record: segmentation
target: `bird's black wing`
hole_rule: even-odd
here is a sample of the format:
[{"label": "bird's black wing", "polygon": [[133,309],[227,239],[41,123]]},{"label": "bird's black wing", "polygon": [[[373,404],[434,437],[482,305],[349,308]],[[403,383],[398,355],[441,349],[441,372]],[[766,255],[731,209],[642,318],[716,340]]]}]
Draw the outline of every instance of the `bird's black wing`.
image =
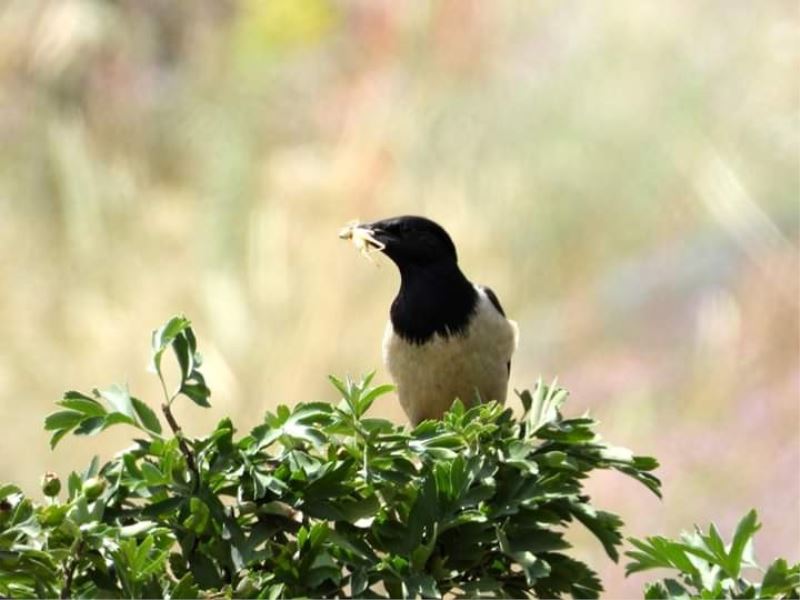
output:
[{"label": "bird's black wing", "polygon": [[[481,288],[489,299],[492,304],[503,317],[506,317],[504,310],[501,305],[499,300],[495,293],[489,287],[485,286],[481,286]],[[507,362],[507,368],[510,375],[510,362],[511,361]]]}]

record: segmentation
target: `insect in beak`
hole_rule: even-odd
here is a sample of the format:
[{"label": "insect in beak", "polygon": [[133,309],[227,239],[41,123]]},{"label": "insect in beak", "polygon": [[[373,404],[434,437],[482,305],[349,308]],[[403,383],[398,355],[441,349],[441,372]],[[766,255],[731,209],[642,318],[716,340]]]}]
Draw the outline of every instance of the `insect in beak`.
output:
[{"label": "insect in beak", "polygon": [[351,240],[353,244],[359,252],[369,260],[374,262],[371,253],[382,251],[386,245],[375,238],[372,230],[367,227],[361,226],[357,220],[348,224],[340,230],[338,236],[340,239]]}]

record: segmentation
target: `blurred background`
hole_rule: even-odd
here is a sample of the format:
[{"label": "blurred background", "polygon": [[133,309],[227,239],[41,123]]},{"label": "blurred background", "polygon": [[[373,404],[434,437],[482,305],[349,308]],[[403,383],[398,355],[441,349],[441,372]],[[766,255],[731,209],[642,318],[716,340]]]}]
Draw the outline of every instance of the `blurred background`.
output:
[{"label": "blurred background", "polygon": [[[386,381],[379,354],[383,327],[399,278],[390,262],[375,268],[335,235],[345,222],[418,212],[441,222],[455,239],[466,274],[493,287],[522,331],[511,382],[518,389],[555,376],[573,393],[566,413],[592,412],[608,440],[660,458],[666,498],[662,503],[619,474],[602,475],[589,483],[597,505],[623,514],[629,535],[668,534],[714,519],[726,535],[749,507],[757,507],[765,524],[756,548],[759,559],[800,558],[800,358],[798,346],[798,193],[800,22],[797,2],[521,2],[351,0],[3,0],[0,15],[0,480],[16,480],[35,493],[42,471],[82,468],[94,452],[106,457],[129,443],[131,432],[118,429],[89,440],[66,438],[56,454],[49,451],[42,421],[63,391],[127,382],[139,398],[160,402],[158,383],[146,371],[150,331],[177,312],[193,318],[213,395],[213,409],[177,408],[185,430],[199,435],[225,414],[246,431],[279,402],[336,400],[325,375],[359,375],[374,369]],[[626,580],[593,539],[575,530],[578,552],[600,570],[611,597],[639,596],[642,577]],[[402,423],[393,398],[372,410]]]}]

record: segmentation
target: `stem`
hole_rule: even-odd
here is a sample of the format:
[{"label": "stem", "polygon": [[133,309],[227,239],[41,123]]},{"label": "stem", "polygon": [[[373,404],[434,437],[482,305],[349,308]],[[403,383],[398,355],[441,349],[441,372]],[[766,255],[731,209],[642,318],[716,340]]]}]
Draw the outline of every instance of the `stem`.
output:
[{"label": "stem", "polygon": [[173,401],[177,395],[177,393],[171,396],[170,395],[167,389],[165,380],[159,368],[158,375],[167,405],[171,405]]},{"label": "stem", "polygon": [[178,440],[181,451],[185,457],[188,466],[193,475],[194,480],[193,485],[196,490],[199,485],[200,479],[200,473],[195,459],[195,455],[187,443],[184,437],[181,429],[173,415],[171,409],[171,404],[177,396],[177,391],[174,395],[170,396],[163,376],[159,368],[158,375],[164,395],[165,400],[162,404],[162,411],[173,433]]},{"label": "stem", "polygon": [[63,599],[70,598],[72,593],[72,586],[75,572],[80,558],[80,554],[83,548],[83,541],[79,541],[75,549],[72,557],[66,565],[65,568],[65,582],[60,594],[60,598]]},{"label": "stem", "polygon": [[199,485],[200,479],[200,473],[196,462],[194,453],[187,443],[180,427],[175,419],[170,407],[171,399],[169,401],[162,403],[162,411],[173,433],[178,440],[179,446],[186,459],[187,465],[193,475],[195,488]]}]

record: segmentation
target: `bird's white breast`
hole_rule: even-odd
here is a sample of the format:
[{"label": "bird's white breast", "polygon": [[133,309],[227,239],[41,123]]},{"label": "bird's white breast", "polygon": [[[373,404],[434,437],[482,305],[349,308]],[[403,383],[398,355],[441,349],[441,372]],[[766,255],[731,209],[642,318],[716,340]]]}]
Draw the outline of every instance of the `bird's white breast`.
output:
[{"label": "bird's white breast", "polygon": [[413,424],[429,418],[439,419],[457,397],[468,407],[479,401],[497,400],[502,403],[506,397],[508,381],[508,365],[517,343],[517,326],[499,313],[483,290],[476,286],[478,301],[467,328],[463,333],[446,336],[436,334],[424,344],[412,344],[396,334],[390,320],[387,325],[383,345],[384,361],[395,383],[400,403]]}]

